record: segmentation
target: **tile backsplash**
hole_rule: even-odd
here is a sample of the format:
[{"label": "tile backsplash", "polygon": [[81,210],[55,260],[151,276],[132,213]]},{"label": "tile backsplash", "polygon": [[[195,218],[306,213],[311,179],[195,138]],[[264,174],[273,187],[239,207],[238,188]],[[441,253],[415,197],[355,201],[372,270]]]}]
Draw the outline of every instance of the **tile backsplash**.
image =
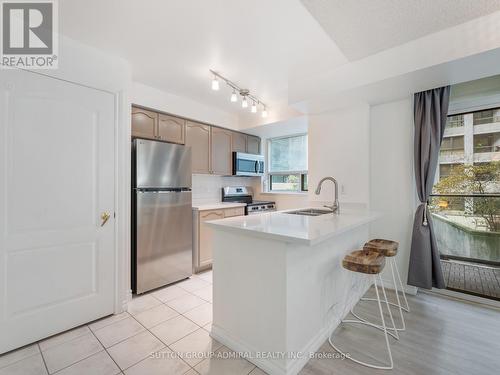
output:
[{"label": "tile backsplash", "polygon": [[207,204],[221,201],[221,188],[225,186],[248,186],[254,188],[260,184],[260,177],[227,177],[211,175],[197,174],[193,174],[192,179],[192,195],[193,205]]}]

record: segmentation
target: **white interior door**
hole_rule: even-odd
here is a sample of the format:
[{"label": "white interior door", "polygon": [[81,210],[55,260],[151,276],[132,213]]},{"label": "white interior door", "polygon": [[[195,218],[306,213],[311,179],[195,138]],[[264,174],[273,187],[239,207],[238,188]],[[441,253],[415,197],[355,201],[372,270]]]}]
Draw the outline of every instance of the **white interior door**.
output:
[{"label": "white interior door", "polygon": [[[13,349],[109,314],[113,313],[115,281],[114,232],[114,136],[115,104],[113,94],[25,71],[3,70],[0,76],[0,353]],[[111,215],[107,223],[101,227],[101,215],[104,211]]]}]

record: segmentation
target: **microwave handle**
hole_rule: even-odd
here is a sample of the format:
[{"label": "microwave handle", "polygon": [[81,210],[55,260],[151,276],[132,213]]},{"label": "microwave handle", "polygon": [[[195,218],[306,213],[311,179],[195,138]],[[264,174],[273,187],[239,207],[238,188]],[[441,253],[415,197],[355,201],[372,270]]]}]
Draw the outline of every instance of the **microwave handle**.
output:
[{"label": "microwave handle", "polygon": [[255,173],[258,173],[259,163],[256,159],[254,167],[255,171]]}]

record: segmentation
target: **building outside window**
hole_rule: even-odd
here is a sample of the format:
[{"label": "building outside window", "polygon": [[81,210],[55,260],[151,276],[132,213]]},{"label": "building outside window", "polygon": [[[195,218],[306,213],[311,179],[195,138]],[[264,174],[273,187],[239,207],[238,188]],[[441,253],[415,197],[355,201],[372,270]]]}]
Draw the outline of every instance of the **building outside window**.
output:
[{"label": "building outside window", "polygon": [[462,135],[460,136],[454,136],[443,138],[440,151],[441,155],[454,155],[463,157],[464,153],[464,136]]},{"label": "building outside window", "polygon": [[450,169],[449,165],[467,165],[471,166],[475,165],[500,161],[500,108],[494,108],[481,111],[472,112],[448,116],[448,118],[440,151],[439,164],[436,180],[436,182],[447,176]]},{"label": "building outside window", "polygon": [[464,126],[464,116],[462,115],[456,115],[454,116],[448,116],[447,121],[446,127],[449,128],[461,127]]},{"label": "building outside window", "polygon": [[500,152],[500,131],[499,133],[479,134],[474,134],[474,153],[498,152]]},{"label": "building outside window", "polygon": [[475,112],[473,114],[473,123],[474,125],[478,125],[494,123],[500,122],[500,110],[496,109],[490,109],[492,110],[487,110]]},{"label": "building outside window", "polygon": [[463,119],[463,126],[455,126],[451,118],[457,119],[457,115],[449,116],[440,150],[439,161],[433,193],[429,203],[435,225],[437,242],[441,255],[449,258],[468,259],[489,263],[500,263],[500,249],[498,245],[500,240],[500,125],[499,108],[481,111],[465,113],[460,115]]},{"label": "building outside window", "polygon": [[272,192],[303,192],[307,191],[307,182],[308,164],[307,157],[308,151],[307,138],[307,134],[297,135],[268,139],[268,156],[267,191]]}]

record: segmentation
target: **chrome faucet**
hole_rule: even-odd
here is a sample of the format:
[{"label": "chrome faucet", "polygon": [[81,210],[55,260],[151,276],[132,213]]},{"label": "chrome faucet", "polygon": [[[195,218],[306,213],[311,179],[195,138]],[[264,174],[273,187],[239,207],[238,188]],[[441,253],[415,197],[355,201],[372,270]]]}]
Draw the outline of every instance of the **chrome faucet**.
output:
[{"label": "chrome faucet", "polygon": [[318,195],[320,194],[322,185],[324,181],[329,180],[333,182],[334,184],[334,201],[332,206],[325,205],[323,206],[332,210],[332,213],[339,213],[338,189],[338,184],[336,179],[332,177],[323,177],[319,182],[314,194]]}]

